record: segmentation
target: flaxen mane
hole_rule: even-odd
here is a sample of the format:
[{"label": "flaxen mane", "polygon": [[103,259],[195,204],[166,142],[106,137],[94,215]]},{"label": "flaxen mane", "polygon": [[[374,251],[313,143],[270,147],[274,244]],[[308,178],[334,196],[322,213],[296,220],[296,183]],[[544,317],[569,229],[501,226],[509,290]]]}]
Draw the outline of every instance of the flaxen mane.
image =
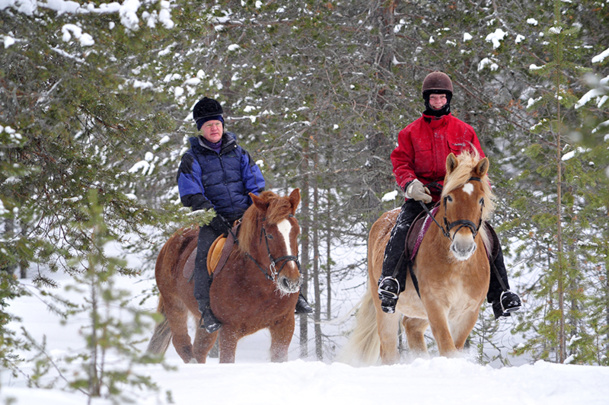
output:
[{"label": "flaxen mane", "polygon": [[[443,199],[449,193],[467,183],[470,178],[472,170],[476,167],[480,159],[480,156],[477,150],[473,149],[474,152],[464,151],[457,157],[458,165],[456,169],[449,175],[447,175],[445,181],[441,198]],[[482,187],[484,193],[485,203],[482,216],[483,220],[488,220],[493,211],[495,206],[494,201],[495,197],[491,189],[489,180],[487,174],[480,179]]]},{"label": "flaxen mane", "polygon": [[258,196],[263,200],[267,207],[266,212],[262,212],[257,208],[256,204],[252,204],[246,211],[243,216],[241,228],[239,232],[239,247],[242,252],[251,252],[251,246],[260,240],[260,226],[263,221],[270,225],[276,224],[287,218],[292,212],[292,206],[288,197],[280,197],[272,191],[264,191]]}]

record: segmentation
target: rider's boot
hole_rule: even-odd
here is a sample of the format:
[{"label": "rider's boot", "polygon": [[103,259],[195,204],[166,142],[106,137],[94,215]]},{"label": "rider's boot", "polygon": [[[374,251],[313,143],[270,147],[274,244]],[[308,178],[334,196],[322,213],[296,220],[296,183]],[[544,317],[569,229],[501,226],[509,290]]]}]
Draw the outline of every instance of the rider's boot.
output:
[{"label": "rider's boot", "polygon": [[400,286],[398,280],[395,278],[390,276],[386,277],[381,276],[381,279],[379,280],[378,291],[379,298],[381,302],[381,307],[384,313],[394,313],[398,298],[400,290]]},{"label": "rider's boot", "polygon": [[221,328],[222,324],[215,316],[212,311],[209,303],[206,303],[199,301],[199,309],[201,312],[200,328],[205,329],[209,333],[213,333]]},{"label": "rider's boot", "polygon": [[488,301],[492,303],[492,307],[495,319],[504,316],[504,317],[511,316],[511,313],[520,310],[522,303],[520,297],[515,293],[510,290],[506,268],[504,262],[503,254],[499,240],[493,228],[488,223],[487,226],[493,241],[493,247],[492,256],[490,262],[491,269],[489,290],[487,295]]},{"label": "rider's boot", "polygon": [[511,315],[511,313],[520,310],[521,306],[521,300],[519,296],[515,293],[509,290],[502,292],[499,300],[493,301],[492,304],[493,312],[496,320],[497,319],[502,316],[506,317]]},{"label": "rider's boot", "polygon": [[313,309],[302,294],[303,293],[299,293],[299,296],[296,304],[295,311],[296,314],[308,314],[313,313]]}]

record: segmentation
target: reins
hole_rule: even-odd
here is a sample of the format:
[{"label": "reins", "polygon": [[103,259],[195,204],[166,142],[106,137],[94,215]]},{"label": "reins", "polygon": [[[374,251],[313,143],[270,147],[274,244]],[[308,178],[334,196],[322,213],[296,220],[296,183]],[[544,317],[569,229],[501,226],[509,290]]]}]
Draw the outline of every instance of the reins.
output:
[{"label": "reins", "polygon": [[[268,271],[252,256],[247,251],[245,254],[263,273],[267,279],[274,282],[276,278],[281,272],[287,263],[291,261],[294,261],[299,271],[300,271],[300,264],[297,256],[291,255],[282,256],[278,258],[274,258],[270,252],[269,239],[268,235],[264,226],[265,218],[262,225],[261,230],[260,241],[264,235],[264,237],[268,256],[270,262]],[[277,269],[277,263],[283,262],[278,271]],[[291,213],[288,217],[294,217]]]},{"label": "reins", "polygon": [[[460,232],[458,231],[464,227],[468,227],[471,231],[474,238],[475,238],[481,226],[482,222],[482,215],[480,215],[479,222],[477,226],[471,221],[466,219],[462,219],[458,220],[448,223],[446,216],[446,201],[449,196],[445,196],[442,202],[444,206],[444,215],[443,219],[444,223],[444,227],[439,223],[432,214],[423,201],[419,201],[419,202],[427,214],[440,229],[445,237],[452,239],[450,232],[454,227],[458,227],[455,233]],[[467,181],[476,181],[481,182],[481,179],[478,177],[470,177]],[[481,206],[481,214],[484,207],[484,200]]]}]

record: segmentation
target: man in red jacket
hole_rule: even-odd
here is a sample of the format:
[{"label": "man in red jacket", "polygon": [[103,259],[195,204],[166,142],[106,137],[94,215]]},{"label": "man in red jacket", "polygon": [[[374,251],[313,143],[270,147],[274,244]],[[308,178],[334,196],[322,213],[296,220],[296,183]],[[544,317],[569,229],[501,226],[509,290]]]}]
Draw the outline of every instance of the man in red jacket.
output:
[{"label": "man in red jacket", "polygon": [[[407,264],[403,255],[406,236],[411,224],[419,213],[423,211],[422,203],[427,204],[429,209],[440,199],[446,170],[446,158],[451,152],[458,156],[463,151],[475,148],[481,157],[485,156],[475,132],[471,126],[451,115],[450,106],[453,90],[452,81],[444,72],[432,72],[423,81],[422,91],[426,109],[420,117],[401,131],[398,136],[398,145],[391,154],[391,158],[397,183],[404,190],[406,200],[402,207],[390,236],[385,252],[382,274],[379,280],[378,292],[383,311],[389,313],[393,313],[400,293],[405,288]],[[491,277],[487,299],[492,305],[495,317],[507,316],[521,308],[521,302],[519,296],[510,290],[501,249],[497,241],[491,265]],[[495,233],[489,225],[488,229]]]}]

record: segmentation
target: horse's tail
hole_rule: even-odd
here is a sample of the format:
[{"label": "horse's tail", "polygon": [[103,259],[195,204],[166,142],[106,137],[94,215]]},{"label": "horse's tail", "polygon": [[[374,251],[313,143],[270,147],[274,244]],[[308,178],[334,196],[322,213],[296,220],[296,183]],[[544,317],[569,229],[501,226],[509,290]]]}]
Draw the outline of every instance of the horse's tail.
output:
[{"label": "horse's tail", "polygon": [[377,329],[376,314],[371,291],[369,288],[365,295],[359,303],[359,307],[356,313],[356,324],[346,345],[338,357],[338,361],[356,366],[363,365],[371,365],[377,363],[380,355],[380,341]]},{"label": "horse's tail", "polygon": [[162,321],[157,323],[152,337],[146,351],[151,354],[157,355],[161,355],[165,353],[170,343],[172,337],[172,333],[165,312],[164,301],[162,295],[160,295],[157,311],[162,317]]}]

